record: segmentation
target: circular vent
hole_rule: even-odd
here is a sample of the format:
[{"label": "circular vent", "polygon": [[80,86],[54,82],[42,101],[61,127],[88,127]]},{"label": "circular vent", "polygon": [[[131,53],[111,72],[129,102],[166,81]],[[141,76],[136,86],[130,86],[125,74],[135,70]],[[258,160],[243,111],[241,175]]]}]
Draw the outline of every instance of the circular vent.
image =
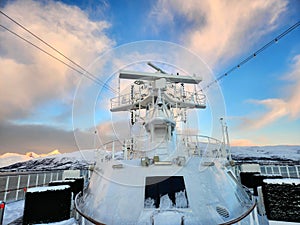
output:
[{"label": "circular vent", "polygon": [[228,218],[229,217],[229,213],[227,209],[223,207],[219,206],[216,206],[216,210],[218,214],[225,218]]}]

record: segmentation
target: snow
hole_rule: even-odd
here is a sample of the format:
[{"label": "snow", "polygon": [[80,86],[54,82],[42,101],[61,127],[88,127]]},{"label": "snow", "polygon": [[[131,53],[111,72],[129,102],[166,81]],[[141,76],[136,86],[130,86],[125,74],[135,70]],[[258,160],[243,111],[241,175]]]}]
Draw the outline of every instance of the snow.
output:
[{"label": "snow", "polygon": [[170,199],[168,194],[161,196],[160,201],[160,209],[164,210],[167,209],[173,208],[173,204],[171,199]]},{"label": "snow", "polygon": [[185,191],[182,191],[175,193],[175,202],[176,208],[187,208],[188,206],[188,204]]},{"label": "snow", "polygon": [[0,166],[3,167],[19,162],[22,162],[32,159],[32,158],[26,155],[23,155],[15,153],[6,153],[0,156]]},{"label": "snow", "polygon": [[23,199],[22,201],[18,201],[7,204],[6,204],[4,212],[3,223],[4,225],[7,224],[8,224],[19,218],[23,216],[24,204],[25,201]]},{"label": "snow", "polygon": [[284,178],[286,179],[266,179],[262,182],[269,184],[290,184],[294,185],[292,184],[299,185],[300,183],[300,179],[292,179],[288,178],[290,179]]},{"label": "snow", "polygon": [[53,170],[86,169],[91,165],[95,163],[97,151],[94,149],[89,150],[84,150],[71,153],[67,153],[58,155],[54,155],[41,158],[32,159],[24,162],[20,162],[15,164],[0,168],[0,172],[14,172],[19,171],[17,172],[30,171],[48,171]]},{"label": "snow", "polygon": [[49,156],[52,156],[60,154],[61,153],[57,150],[55,150],[51,152],[46,154],[37,154],[33,152],[27,152],[25,155],[16,153],[6,153],[2,155],[0,155],[0,167],[4,167],[15,163],[22,162],[30,160],[37,158],[41,158]]},{"label": "snow", "polygon": [[153,216],[154,224],[157,225],[167,225],[182,224],[182,219],[183,215],[177,212],[173,211],[163,211],[165,212],[161,212]]},{"label": "snow", "polygon": [[[70,218],[70,219],[58,222],[48,223],[46,224],[51,225],[73,225],[78,224],[74,218]],[[34,224],[37,225],[43,225],[41,224]]]},{"label": "snow", "polygon": [[[7,204],[5,207],[4,215],[3,220],[3,225],[5,225],[10,223],[23,216],[24,206],[24,200],[20,200],[22,201],[18,201]],[[70,219],[58,222],[51,223],[47,223],[47,224],[52,225],[73,225],[78,224],[74,218],[70,218]]]},{"label": "snow", "polygon": [[270,219],[269,224],[270,225],[299,225],[299,223],[297,222],[291,222],[277,221],[271,221]]},{"label": "snow", "polygon": [[[3,172],[37,170],[67,169],[79,169],[94,164],[96,160],[99,156],[99,152],[95,149],[89,149],[87,150],[82,150],[73,152],[47,156],[32,159],[29,155],[22,155],[14,153],[7,153],[0,156],[0,167],[4,167],[19,162],[24,162],[20,164],[2,169]],[[239,161],[254,163],[265,162],[271,162],[292,161],[299,165],[300,159],[300,146],[279,145],[281,146],[252,146],[246,147],[237,146],[231,147],[232,158]],[[121,160],[123,156],[123,151],[119,151],[114,154],[116,160]],[[106,159],[112,158],[112,152],[106,150]]]},{"label": "snow", "polygon": [[[232,147],[231,150],[234,156],[238,158],[253,158],[257,159],[262,158],[267,158],[273,160],[278,160],[282,159],[287,160],[300,161],[300,146],[260,146],[256,147],[252,146],[253,147]],[[67,163],[69,165],[75,164],[82,165],[89,163],[93,163],[97,157],[97,153],[95,149],[87,150],[74,152],[34,159],[36,161],[40,161],[42,165],[39,168],[47,167],[57,169],[57,162]],[[181,208],[185,208],[188,203],[184,192],[178,192],[176,195],[175,207],[168,195],[162,196],[160,202],[160,208],[166,210],[165,212],[158,214],[154,216],[155,224],[163,223],[164,224],[180,224],[182,214],[168,211],[168,209]],[[22,216],[24,205],[24,201],[18,201],[6,205],[4,216],[4,224],[7,224]],[[4,155],[0,156],[0,166],[2,167],[14,161],[21,161],[33,159],[25,155],[11,153],[7,153]],[[286,183],[290,184],[294,183],[298,185],[300,183],[299,179],[272,179],[266,182],[275,183]],[[54,225],[67,225],[76,224],[76,220],[72,219],[56,223],[50,223]],[[269,221],[270,225],[296,225],[297,223],[274,221]],[[153,199],[146,199],[144,203],[146,208],[155,208],[154,201]],[[56,189],[59,187],[40,187],[37,189],[31,188],[27,191],[46,191],[42,188],[52,188]],[[52,164],[48,165],[44,165],[42,160],[48,159]],[[117,158],[122,155],[119,151],[115,156]],[[26,169],[26,164],[22,166]]]},{"label": "snow", "polygon": [[290,145],[278,145],[276,146],[235,146],[231,147],[231,151],[233,158],[233,159],[240,160],[247,159],[245,160],[250,160],[251,162],[252,163],[256,161],[264,161],[268,160],[273,161],[294,161],[299,163],[300,159],[300,146],[294,145],[296,146]]},{"label": "snow", "polygon": [[68,182],[69,184],[69,182],[71,183],[75,183],[77,181],[70,179],[66,180],[60,180],[52,181],[50,182],[55,184],[56,183]]},{"label": "snow", "polygon": [[51,191],[64,190],[68,188],[70,188],[70,186],[68,185],[61,185],[57,186],[52,186],[48,187],[46,186],[42,187],[38,187],[30,188],[27,190],[28,193],[41,192]]},{"label": "snow", "polygon": [[147,208],[155,208],[155,203],[154,199],[151,199],[150,197],[146,199],[144,203],[144,207]]},{"label": "snow", "polygon": [[[91,164],[94,164],[96,157],[97,152],[95,149],[83,150],[70,153],[58,154],[57,150],[49,153],[50,154],[37,155],[39,156],[35,158],[36,154],[30,153],[26,154],[28,155],[23,155],[15,153],[5,153],[4,155],[0,155],[0,168],[8,172],[15,171],[38,170],[65,169],[74,168],[79,168],[86,167]],[[8,168],[2,168],[6,166]],[[33,155],[34,157],[29,157]]]}]

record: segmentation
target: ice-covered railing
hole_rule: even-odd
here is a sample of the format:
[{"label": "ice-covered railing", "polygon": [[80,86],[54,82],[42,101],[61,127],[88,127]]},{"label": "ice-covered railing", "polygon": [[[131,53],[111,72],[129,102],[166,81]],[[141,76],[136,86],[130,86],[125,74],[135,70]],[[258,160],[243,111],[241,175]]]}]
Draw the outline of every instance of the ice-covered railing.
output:
[{"label": "ice-covered railing", "polygon": [[195,105],[204,107],[206,104],[206,97],[204,94],[200,94],[196,92],[186,91],[184,91],[182,92],[175,89],[167,89],[167,90],[165,93],[167,97],[171,97],[173,102],[175,103],[178,102],[182,102],[182,101],[193,104]]},{"label": "ice-covered railing", "polygon": [[[195,108],[193,107],[200,108],[205,108],[206,102],[206,96],[198,92],[186,91],[187,90],[182,91],[177,88],[177,90],[174,84],[172,87],[168,87],[166,91],[162,91],[162,95],[161,97],[164,102],[169,103],[173,105],[173,107],[177,107],[177,103],[179,108],[183,107],[184,108],[190,108],[188,107]],[[135,88],[133,88],[137,86],[132,86],[131,91],[128,93],[115,97],[111,99],[111,109],[119,108],[125,106],[136,104],[143,101],[148,97],[152,97],[157,95],[157,93],[153,95],[152,88],[145,85],[140,85]]]},{"label": "ice-covered railing", "polygon": [[[224,143],[218,139],[207,136],[202,135],[188,134],[176,134],[176,144],[177,154],[180,155],[189,157],[198,156],[205,158],[226,158],[227,156],[225,149]],[[127,139],[123,141],[118,140],[114,140],[107,143],[98,149],[98,157],[103,160],[108,161],[112,159],[119,159],[117,160],[125,159],[125,160],[141,158],[146,156],[149,151],[154,151],[157,146],[153,146],[147,142],[146,137],[132,137],[134,138]]]},{"label": "ice-covered railing", "polygon": [[196,134],[177,134],[176,140],[177,144],[177,149],[184,149],[185,152],[190,156],[196,155],[201,157],[212,158],[226,158],[227,156],[225,151],[224,150],[224,143],[218,139],[207,136]]},{"label": "ice-covered railing", "polygon": [[120,95],[111,99],[111,109],[129,105],[136,103],[139,101],[141,101],[146,97],[150,95],[150,93],[149,89],[144,88],[143,84],[142,86],[139,86],[138,90],[134,89],[130,90],[132,91],[123,95]]}]

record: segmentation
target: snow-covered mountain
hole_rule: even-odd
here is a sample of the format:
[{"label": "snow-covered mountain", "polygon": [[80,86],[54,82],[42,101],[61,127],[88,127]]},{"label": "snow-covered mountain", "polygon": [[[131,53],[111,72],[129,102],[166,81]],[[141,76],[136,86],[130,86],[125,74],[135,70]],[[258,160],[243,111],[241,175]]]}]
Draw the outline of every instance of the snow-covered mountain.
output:
[{"label": "snow-covered mountain", "polygon": [[[53,154],[42,157],[40,156],[33,158],[29,156],[36,156],[34,155],[23,155],[8,153],[0,157],[0,172],[25,171],[39,171],[43,170],[66,169],[81,169],[86,168],[96,162],[97,155],[96,150],[92,149],[90,150],[82,150],[71,153],[57,154]],[[238,162],[273,164],[295,164],[300,165],[300,146],[293,146],[283,145],[281,146],[261,146],[239,147],[231,147],[232,158]]]},{"label": "snow-covered mountain", "polygon": [[[95,154],[96,154],[95,150],[83,150],[78,152],[60,154],[58,151],[43,155],[39,155],[35,158],[25,155],[6,153],[6,154],[10,154],[2,158],[3,167],[0,160],[0,172],[28,171],[35,171],[56,170],[79,169],[88,168],[89,165],[94,164],[95,160]],[[17,163],[13,163],[9,164],[9,162],[15,162]],[[18,163],[16,160],[20,160]]]},{"label": "snow-covered mountain", "polygon": [[37,158],[56,155],[61,154],[59,151],[60,150],[54,150],[49,153],[45,154],[37,154],[33,152],[27,152],[26,154],[10,153],[6,153],[2,155],[0,155],[0,167],[3,167],[20,162],[22,162]]},{"label": "snow-covered mountain", "polygon": [[253,163],[256,162],[266,164],[278,164],[282,163],[287,164],[295,164],[300,165],[300,146],[284,145],[280,145],[276,146],[255,146],[243,147],[237,146],[231,147],[232,158],[236,161],[247,162]]}]

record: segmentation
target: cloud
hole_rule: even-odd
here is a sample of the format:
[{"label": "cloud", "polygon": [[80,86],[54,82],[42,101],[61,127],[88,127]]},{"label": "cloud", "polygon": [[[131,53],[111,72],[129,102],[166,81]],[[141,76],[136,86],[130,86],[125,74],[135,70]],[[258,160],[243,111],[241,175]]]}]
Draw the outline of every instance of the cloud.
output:
[{"label": "cloud", "polygon": [[78,150],[74,138],[73,131],[67,131],[43,125],[20,125],[12,123],[4,122],[0,122],[0,155],[7,152],[12,152],[25,153],[31,151],[38,153],[38,154],[45,153],[52,151],[56,149],[63,150],[63,152],[72,152]]},{"label": "cloud", "polygon": [[241,127],[253,129],[258,129],[268,125],[286,116],[293,120],[300,118],[300,72],[299,74],[300,68],[300,55],[296,55],[292,61],[292,65],[291,70],[287,74],[283,75],[283,79],[291,83],[286,88],[286,96],[283,96],[283,98],[275,98],[260,100],[251,100],[251,102],[255,104],[262,105],[266,110],[262,113],[258,115],[254,116],[248,116],[246,120],[246,118],[242,118],[243,122],[241,125]]},{"label": "cloud", "polygon": [[258,144],[254,144],[251,140],[243,139],[233,139],[233,141],[232,139],[230,143],[232,147],[233,146],[254,146]]},{"label": "cloud", "polygon": [[180,38],[182,43],[190,49],[198,54],[211,66],[221,66],[230,59],[248,51],[250,47],[254,45],[260,38],[276,28],[278,24],[278,20],[287,9],[288,1],[284,0],[274,1],[270,0],[262,1],[258,0],[250,1],[226,1],[222,0],[186,1],[175,0],[175,1],[159,0],[150,12],[149,17],[156,22],[156,32],[165,32],[168,30],[173,30],[175,36]]},{"label": "cloud", "polygon": [[[1,94],[0,99],[0,120],[8,120],[21,119],[30,115],[39,107],[48,102],[58,99],[62,101],[71,99],[75,88],[80,78],[79,74],[14,36],[2,28],[0,31],[0,64],[2,81],[0,85]],[[47,42],[84,67],[88,65],[93,60],[102,52],[114,45],[114,42],[106,36],[105,31],[111,25],[106,21],[91,21],[88,17],[82,10],[75,6],[69,6],[59,2],[51,1],[42,2],[36,1],[20,1],[7,2],[2,11],[10,16]],[[16,32],[22,36],[36,44],[57,57],[65,61],[60,55],[39,42],[15,24],[1,14],[1,24]]]},{"label": "cloud", "polygon": [[[70,123],[72,105],[74,92],[82,76],[76,72],[1,28],[0,33],[0,59],[1,77],[0,88],[1,92],[0,99],[0,154],[6,152],[17,152],[24,153],[28,151],[34,151],[38,153],[43,153],[58,149],[64,152],[74,151],[78,149]],[[106,34],[106,30],[110,28],[110,23],[104,20],[98,21],[92,21],[87,13],[75,6],[71,6],[57,1],[25,1],[9,1],[0,9],[32,32],[80,65],[87,69],[90,63],[101,54],[116,44]],[[4,16],[0,15],[1,24],[37,45],[54,56],[66,62],[69,62],[50,48],[43,44]],[[79,130],[74,131],[84,139],[80,144],[81,148],[93,148],[93,137],[90,133]],[[52,127],[57,123],[65,129]]]}]

